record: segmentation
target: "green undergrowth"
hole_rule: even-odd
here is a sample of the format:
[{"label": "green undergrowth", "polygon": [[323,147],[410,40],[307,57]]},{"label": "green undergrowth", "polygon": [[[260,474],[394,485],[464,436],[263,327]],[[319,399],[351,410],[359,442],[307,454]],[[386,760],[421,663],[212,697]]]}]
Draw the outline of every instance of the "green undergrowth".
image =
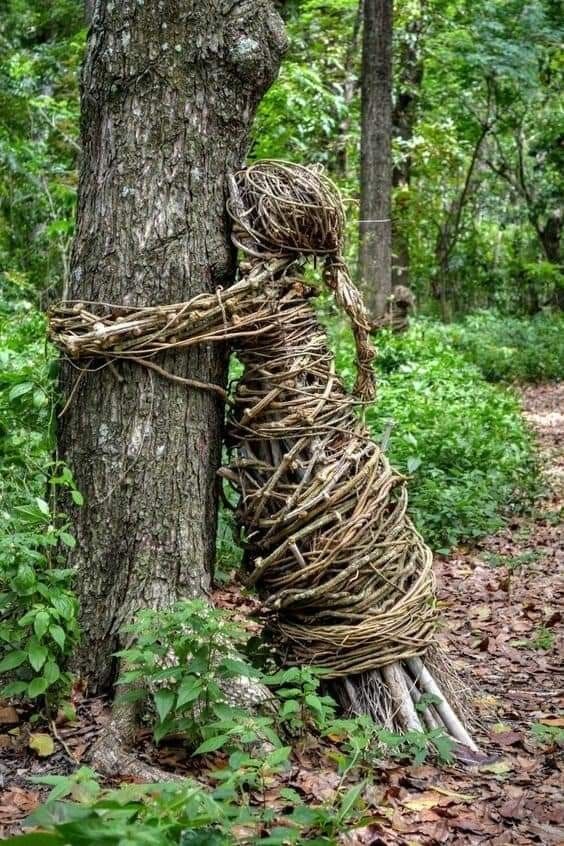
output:
[{"label": "green undergrowth", "polygon": [[532,318],[509,317],[495,312],[483,311],[470,316],[461,322],[445,326],[434,323],[432,331],[449,343],[469,361],[476,365],[486,380],[494,382],[504,381],[537,382],[564,379],[564,314],[554,312],[541,313]]},{"label": "green undergrowth", "polygon": [[[410,511],[426,540],[437,550],[446,550],[462,540],[473,539],[499,528],[506,513],[524,506],[536,489],[537,475],[532,439],[521,413],[518,398],[510,390],[488,384],[477,367],[448,342],[441,329],[424,322],[415,324],[403,335],[381,332],[376,339],[378,353],[376,366],[378,382],[376,402],[365,410],[366,420],[377,440],[385,443],[391,462],[409,477]],[[338,369],[350,385],[354,377],[354,355],[348,328],[333,322],[331,334],[337,354]]]},{"label": "green undergrowth", "polygon": [[[169,844],[336,844],[340,833],[365,824],[371,813],[364,790],[372,781],[374,764],[382,756],[422,763],[431,753],[440,762],[451,762],[452,742],[438,731],[395,734],[376,725],[369,717],[339,719],[335,701],[322,689],[319,669],[292,667],[278,671],[268,655],[253,663],[254,647],[248,648],[248,634],[224,613],[199,600],[186,601],[165,612],[143,611],[127,630],[132,645],[119,655],[128,667],[120,682],[131,689],[124,698],[135,696],[158,744],[172,734],[177,744],[182,737],[189,753],[199,757],[199,783],[189,779],[182,784],[124,785],[115,790],[102,787],[95,772],[83,766],[69,776],[45,775],[30,780],[51,787],[46,803],[25,822],[32,831],[11,841],[21,846],[105,843],[165,846]],[[336,771],[335,783],[324,802],[306,803],[304,794],[292,787],[292,770],[302,759],[295,752],[299,747],[302,755],[313,749],[319,766]],[[272,693],[257,712],[233,702],[233,682],[238,679],[266,684]]]},{"label": "green undergrowth", "polygon": [[71,589],[72,571],[66,567],[64,549],[76,545],[66,515],[57,511],[54,497],[57,489],[66,488],[77,504],[82,497],[75,487],[71,472],[53,457],[53,400],[55,369],[52,355],[46,345],[44,319],[30,306],[23,302],[20,308],[0,316],[0,664],[1,694],[26,696],[31,699],[54,700],[69,686],[70,677],[64,668],[78,637],[77,602]]}]

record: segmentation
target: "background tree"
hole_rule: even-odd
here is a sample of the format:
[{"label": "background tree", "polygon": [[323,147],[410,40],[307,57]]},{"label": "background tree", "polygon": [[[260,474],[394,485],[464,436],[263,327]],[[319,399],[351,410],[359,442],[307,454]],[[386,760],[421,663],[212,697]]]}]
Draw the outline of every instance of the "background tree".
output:
[{"label": "background tree", "polygon": [[409,237],[403,223],[402,207],[409,202],[412,162],[411,149],[417,117],[423,74],[423,43],[425,32],[429,25],[429,16],[425,0],[421,0],[396,30],[397,45],[396,50],[394,96],[392,117],[394,148],[392,179],[393,193],[394,219],[392,223],[392,281],[394,285],[409,285],[409,268],[410,264]]},{"label": "background tree", "polygon": [[[284,44],[282,24],[267,2],[252,0],[231,4],[169,0],[158,5],[127,0],[119,4],[96,4],[83,74],[81,139],[83,151],[78,200],[77,227],[71,262],[70,298],[140,305],[180,301],[231,282],[234,268],[225,208],[226,175],[244,160],[254,110],[262,94],[275,77]],[[84,507],[76,511],[78,587],[83,635],[79,664],[94,690],[106,689],[114,677],[111,654],[116,650],[119,627],[141,607],[166,607],[181,596],[205,594],[209,588],[216,527],[216,470],[220,460],[223,405],[215,393],[173,383],[139,366],[121,365],[80,375],[66,365],[61,380],[69,404],[60,424],[59,447],[86,498]],[[225,379],[225,355],[216,349],[199,349],[159,358],[159,365],[181,377],[222,385]]]},{"label": "background tree", "polygon": [[392,179],[391,143],[392,127],[392,29],[393,6],[392,0],[365,0],[362,50],[361,107],[362,114],[360,182],[360,223],[359,276],[368,309],[374,318],[382,314],[391,291],[392,271],[392,246],[391,201]]}]

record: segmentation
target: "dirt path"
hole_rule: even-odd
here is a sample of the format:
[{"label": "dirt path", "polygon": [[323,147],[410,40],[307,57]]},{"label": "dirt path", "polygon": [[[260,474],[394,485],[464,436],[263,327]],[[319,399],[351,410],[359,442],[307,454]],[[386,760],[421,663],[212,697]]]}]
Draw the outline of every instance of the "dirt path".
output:
[{"label": "dirt path", "polygon": [[[501,531],[471,548],[461,548],[437,562],[445,620],[445,637],[454,664],[474,686],[468,702],[480,721],[475,734],[482,748],[493,756],[493,763],[474,767],[409,766],[383,760],[374,774],[374,786],[366,791],[368,823],[343,838],[346,846],[401,844],[407,846],[440,844],[564,844],[564,813],[558,805],[562,781],[563,697],[558,685],[559,661],[558,641],[562,631],[564,548],[561,519],[564,493],[564,383],[523,388],[524,411],[537,434],[548,485],[531,516],[517,517]],[[55,755],[39,760],[28,748],[29,728],[20,723],[19,735],[9,735],[6,727],[0,730],[0,744],[7,789],[0,804],[0,830],[12,831],[41,798],[39,791],[29,787],[28,775],[40,772],[69,772],[74,767],[58,743]],[[296,763],[286,780],[309,802],[328,801],[334,796],[339,780],[331,760],[331,749],[316,743],[300,745],[295,754]],[[108,712],[101,701],[80,701],[76,725],[59,730],[73,756],[86,761],[91,741],[102,728]],[[257,602],[224,588],[216,595],[217,604],[252,613]],[[159,753],[159,764],[193,769],[195,759],[162,749]]]}]

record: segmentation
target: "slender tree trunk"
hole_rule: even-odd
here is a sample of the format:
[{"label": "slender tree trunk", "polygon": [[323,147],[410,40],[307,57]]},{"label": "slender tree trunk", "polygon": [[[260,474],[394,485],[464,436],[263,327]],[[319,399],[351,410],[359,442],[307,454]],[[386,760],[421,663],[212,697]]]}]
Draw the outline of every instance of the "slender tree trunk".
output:
[{"label": "slender tree trunk", "polygon": [[455,293],[450,269],[451,257],[461,235],[463,220],[463,214],[469,200],[478,188],[479,181],[478,168],[483,150],[483,145],[490,129],[490,123],[487,119],[483,124],[474,146],[463,183],[459,194],[454,197],[445,216],[444,221],[440,224],[435,246],[436,268],[434,278],[431,279],[431,287],[434,297],[439,300],[442,320],[448,323],[453,317]]},{"label": "slender tree trunk", "polygon": [[344,70],[343,99],[346,110],[345,116],[339,127],[336,143],[335,166],[336,172],[343,178],[347,178],[348,164],[347,137],[350,129],[350,118],[351,106],[359,85],[358,73],[356,68],[358,45],[363,15],[364,0],[359,0],[353,26],[352,36],[347,48],[344,60]]},{"label": "slender tree trunk", "polygon": [[391,238],[391,200],[392,178],[391,143],[392,119],[392,32],[393,0],[365,0],[362,65],[361,187],[359,276],[366,303],[372,317],[376,318],[384,313],[386,303],[391,293],[391,267],[392,263]]},{"label": "slender tree trunk", "polygon": [[[396,63],[397,71],[397,89],[392,116],[394,137],[399,138],[403,143],[403,157],[392,169],[392,180],[396,213],[395,218],[401,217],[399,211],[409,205],[409,190],[411,179],[411,156],[405,149],[412,139],[416,116],[416,109],[423,77],[423,61],[421,47],[421,42],[426,20],[424,14],[426,3],[422,0],[418,15],[407,26]],[[400,227],[392,225],[392,285],[409,285],[410,256],[408,239]]]},{"label": "slender tree trunk", "polygon": [[[82,81],[82,158],[76,234],[71,264],[71,298],[140,305],[180,301],[233,281],[234,264],[225,209],[226,175],[245,158],[249,130],[258,101],[275,76],[285,44],[281,21],[266,0],[164,0],[158,3],[131,0],[109,3],[97,0]],[[96,691],[108,686],[113,677],[111,655],[118,645],[118,629],[141,607],[166,607],[181,596],[205,594],[209,587],[216,528],[216,470],[220,461],[223,407],[216,395],[175,384],[139,366],[125,364],[84,374],[62,419],[59,436],[60,453],[72,468],[86,504],[72,513],[78,545],[72,561],[77,565],[83,639],[78,665]],[[182,376],[219,384],[225,380],[225,355],[216,345],[162,356],[159,365]],[[63,368],[62,384],[68,397],[78,374],[67,365]]]}]

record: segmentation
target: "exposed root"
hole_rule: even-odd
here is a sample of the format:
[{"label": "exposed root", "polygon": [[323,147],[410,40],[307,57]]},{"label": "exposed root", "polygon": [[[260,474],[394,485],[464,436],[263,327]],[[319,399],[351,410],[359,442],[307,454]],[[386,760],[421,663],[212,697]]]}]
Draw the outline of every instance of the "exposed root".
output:
[{"label": "exposed root", "polygon": [[159,782],[181,782],[185,779],[147,763],[131,752],[134,745],[138,722],[138,710],[134,704],[119,702],[113,704],[111,720],[95,744],[91,754],[90,761],[93,768],[100,774],[107,777],[129,776],[138,781],[150,783]]}]

